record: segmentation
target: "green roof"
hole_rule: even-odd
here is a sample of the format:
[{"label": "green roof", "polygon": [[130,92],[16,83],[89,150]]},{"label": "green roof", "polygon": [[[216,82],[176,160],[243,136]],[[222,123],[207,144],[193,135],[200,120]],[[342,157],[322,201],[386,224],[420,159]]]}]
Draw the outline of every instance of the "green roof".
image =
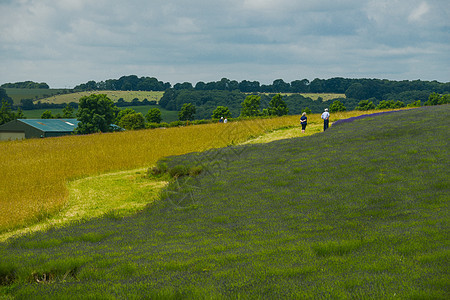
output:
[{"label": "green roof", "polygon": [[38,129],[45,132],[70,132],[74,131],[77,126],[79,122],[77,119],[17,119],[21,122]]}]

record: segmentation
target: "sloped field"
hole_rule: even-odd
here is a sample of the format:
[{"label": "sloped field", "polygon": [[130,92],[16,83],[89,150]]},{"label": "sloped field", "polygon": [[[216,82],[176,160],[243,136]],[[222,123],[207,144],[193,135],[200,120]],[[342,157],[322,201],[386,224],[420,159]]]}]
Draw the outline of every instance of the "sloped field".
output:
[{"label": "sloped field", "polygon": [[448,105],[386,114],[337,125],[320,134],[262,144],[229,147],[164,159],[159,165],[166,164],[169,172],[174,169],[202,169],[199,176],[183,177],[171,184],[160,200],[133,217],[119,218],[114,215],[16,239],[0,245],[2,293],[20,298],[70,299],[89,298],[237,298],[291,298],[358,298],[445,299],[449,294],[449,216],[448,199],[449,185],[448,156],[449,122],[446,117],[450,109]]}]

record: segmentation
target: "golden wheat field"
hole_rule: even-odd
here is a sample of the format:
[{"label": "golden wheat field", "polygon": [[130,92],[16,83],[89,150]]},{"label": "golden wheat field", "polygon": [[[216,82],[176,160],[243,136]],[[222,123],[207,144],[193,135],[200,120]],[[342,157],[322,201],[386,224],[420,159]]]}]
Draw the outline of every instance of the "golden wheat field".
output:
[{"label": "golden wheat field", "polygon": [[[0,142],[0,154],[2,158],[0,162],[0,232],[28,225],[54,214],[63,208],[68,198],[67,183],[74,179],[115,171],[151,166],[163,157],[227,146],[231,144],[237,144],[279,128],[298,126],[300,116],[286,116],[278,118],[250,120],[220,124],[211,124],[162,129],[158,129],[109,133],[16,141]],[[363,114],[363,112],[347,112],[332,115],[331,121]],[[320,115],[309,115],[308,124],[321,123]]]}]

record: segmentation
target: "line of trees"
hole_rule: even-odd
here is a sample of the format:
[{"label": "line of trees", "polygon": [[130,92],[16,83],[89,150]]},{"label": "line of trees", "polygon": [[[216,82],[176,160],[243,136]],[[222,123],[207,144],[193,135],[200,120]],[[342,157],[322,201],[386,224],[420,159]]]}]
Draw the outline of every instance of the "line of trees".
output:
[{"label": "line of trees", "polygon": [[2,84],[0,87],[3,88],[14,88],[33,89],[49,89],[49,85],[47,83],[43,82],[40,83],[31,81],[23,81],[25,82],[8,83]]},{"label": "line of trees", "polygon": [[[162,108],[173,111],[179,111],[185,103],[191,103],[197,107],[196,116],[197,119],[207,119],[211,117],[211,112],[219,106],[227,107],[233,119],[241,115],[241,104],[246,98],[249,95],[236,90],[232,91],[216,90],[207,91],[195,90],[182,90],[168,89],[158,103]],[[261,114],[270,115],[277,111],[284,112],[285,108],[287,113],[292,115],[301,114],[307,107],[309,112],[317,113],[321,112],[330,105],[330,102],[322,101],[322,99],[316,100],[298,94],[286,95],[282,97],[286,107],[272,108],[270,103],[277,94],[252,94],[260,98]],[[339,99],[346,107],[353,108],[357,106],[359,101],[356,99],[339,98]]]},{"label": "line of trees", "polygon": [[131,75],[129,76],[123,76],[118,79],[109,79],[105,81],[98,82],[92,81],[79,85],[74,88],[75,91],[88,91],[103,90],[140,91],[164,91],[171,87],[171,83],[159,81],[153,77],[139,77],[135,75]]},{"label": "line of trees", "polygon": [[435,81],[410,80],[399,81],[395,81],[383,79],[353,79],[338,77],[327,79],[321,79],[317,78],[311,81],[307,79],[295,80],[291,82],[286,82],[282,79],[275,79],[272,84],[266,85],[256,81],[243,80],[239,82],[235,80],[224,78],[218,81],[206,82],[199,81],[194,85],[188,82],[181,83],[177,83],[172,87],[170,83],[159,81],[153,77],[138,77],[134,75],[124,76],[118,79],[111,79],[99,82],[92,81],[76,86],[75,90],[85,91],[88,90],[134,90],[157,91],[165,91],[170,88],[174,90],[186,90],[209,91],[215,90],[226,91],[239,91],[245,93],[332,93],[345,94],[347,98],[351,98],[359,100],[374,98],[378,100],[401,100],[406,97],[413,98],[417,100],[425,101],[430,93],[434,92],[442,94],[450,93],[450,82],[446,83],[442,83]]}]

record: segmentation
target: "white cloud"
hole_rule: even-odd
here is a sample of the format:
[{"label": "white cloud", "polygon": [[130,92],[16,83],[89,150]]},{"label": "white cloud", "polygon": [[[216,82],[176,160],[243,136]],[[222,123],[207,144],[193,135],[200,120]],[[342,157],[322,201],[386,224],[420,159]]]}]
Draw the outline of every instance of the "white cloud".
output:
[{"label": "white cloud", "polygon": [[418,7],[414,9],[408,17],[408,20],[412,22],[416,21],[420,21],[424,16],[425,15],[429,12],[430,8],[428,4],[426,2],[422,2]]}]

